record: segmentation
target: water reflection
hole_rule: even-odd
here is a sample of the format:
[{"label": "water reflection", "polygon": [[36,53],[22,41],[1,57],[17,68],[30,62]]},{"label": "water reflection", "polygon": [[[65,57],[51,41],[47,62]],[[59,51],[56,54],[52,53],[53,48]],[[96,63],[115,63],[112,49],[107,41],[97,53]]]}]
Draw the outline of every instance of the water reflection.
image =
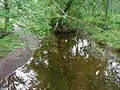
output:
[{"label": "water reflection", "polygon": [[[76,39],[76,34],[69,34],[67,35],[60,35],[56,37],[49,37],[43,38],[45,39],[41,41],[40,49],[37,49],[34,54],[33,58],[24,66],[16,70],[14,74],[13,74],[3,81],[1,81],[1,86],[0,86],[2,90],[30,90],[120,90],[120,65],[114,60],[108,57],[108,61],[103,61],[99,59],[101,58],[96,58],[98,54],[94,52],[93,48],[90,48],[90,44],[88,40],[85,35],[79,34],[81,35],[78,34]],[[111,64],[114,64],[115,62],[116,66]]]}]

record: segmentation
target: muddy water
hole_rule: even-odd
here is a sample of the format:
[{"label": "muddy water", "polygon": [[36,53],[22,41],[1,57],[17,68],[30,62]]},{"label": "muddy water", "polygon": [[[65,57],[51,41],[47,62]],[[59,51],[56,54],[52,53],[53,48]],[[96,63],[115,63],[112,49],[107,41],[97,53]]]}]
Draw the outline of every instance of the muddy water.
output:
[{"label": "muddy water", "polygon": [[[113,54],[112,54],[104,59],[93,48],[95,46],[93,42],[89,42],[89,41],[86,35],[82,33],[72,33],[74,34],[69,34],[54,36],[47,37],[42,40],[41,41],[40,48],[36,50],[32,58],[23,66],[19,68],[11,75],[7,78],[1,81],[0,85],[1,89],[2,90],[120,90],[120,64],[118,63],[116,57],[115,59]],[[90,46],[93,45],[93,47]]]}]

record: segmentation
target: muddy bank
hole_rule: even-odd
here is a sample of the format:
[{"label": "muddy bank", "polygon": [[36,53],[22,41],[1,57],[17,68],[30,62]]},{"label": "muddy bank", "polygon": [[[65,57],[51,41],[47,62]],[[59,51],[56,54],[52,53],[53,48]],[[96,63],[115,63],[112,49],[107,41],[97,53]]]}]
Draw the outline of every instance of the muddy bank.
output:
[{"label": "muddy bank", "polygon": [[33,51],[29,50],[25,51],[21,50],[22,51],[19,50],[14,51],[16,52],[10,53],[10,56],[6,56],[6,57],[0,60],[0,80],[1,80],[10,74],[14,71],[19,67],[21,66],[28,61],[31,56],[33,55]]},{"label": "muddy bank", "polygon": [[16,50],[11,52],[7,54],[4,58],[0,59],[0,80],[1,80],[12,73],[14,71],[19,67],[21,66],[28,61],[33,54],[35,49],[39,47],[39,40],[33,36],[28,36],[30,35],[26,36],[25,37],[21,39],[21,42],[25,44],[25,48],[21,48],[17,49]]},{"label": "muddy bank", "polygon": [[105,48],[107,52],[113,52],[111,53],[116,54],[120,59],[120,49],[116,49],[112,47],[110,47],[110,46],[106,44],[101,42],[97,42],[97,43],[99,47],[104,49],[105,51]]}]

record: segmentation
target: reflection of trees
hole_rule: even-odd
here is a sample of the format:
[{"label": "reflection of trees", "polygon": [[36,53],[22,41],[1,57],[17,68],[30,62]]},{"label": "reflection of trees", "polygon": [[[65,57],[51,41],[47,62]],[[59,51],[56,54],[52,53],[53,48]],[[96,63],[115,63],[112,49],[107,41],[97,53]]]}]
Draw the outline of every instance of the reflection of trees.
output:
[{"label": "reflection of trees", "polygon": [[[102,66],[102,62],[103,61],[97,60],[92,56],[85,60],[84,57],[86,55],[80,56],[76,42],[72,39],[74,39],[74,37],[70,38],[66,36],[65,38],[63,37],[59,37],[56,39],[51,38],[53,39],[44,40],[42,43],[43,43],[42,47],[39,50],[38,49],[34,55],[34,59],[35,58],[31,63],[30,66],[37,74],[37,79],[41,81],[39,84],[34,86],[35,87],[44,90],[80,90],[80,88],[84,90],[88,90],[89,87],[87,87],[91,82],[88,81],[92,80],[88,77],[95,77],[98,79],[94,79],[96,83],[100,79],[101,79],[104,68],[104,66]],[[72,50],[73,46],[76,46],[76,54],[74,55],[72,54]],[[83,50],[84,54],[88,54],[87,52]],[[96,76],[96,72],[99,71],[99,74]],[[100,90],[99,89],[96,85],[96,90]],[[46,64],[46,60],[47,62],[49,64]],[[84,49],[83,47],[82,49]],[[47,53],[44,53],[45,52]]]},{"label": "reflection of trees", "polygon": [[[7,88],[9,90],[32,90],[32,88],[35,88],[37,90],[81,90],[79,89],[86,90],[120,90],[120,77],[116,77],[118,76],[118,73],[116,73],[116,70],[119,71],[115,68],[109,68],[109,70],[107,65],[106,67],[107,62],[103,63],[104,61],[97,59],[93,56],[96,56],[92,54],[88,52],[88,46],[84,47],[83,45],[81,48],[80,43],[82,42],[76,42],[74,39],[74,36],[70,35],[71,36],[65,36],[64,34],[64,37],[60,37],[62,36],[55,38],[53,37],[49,38],[45,38],[42,42],[41,48],[36,50],[34,55],[34,59],[31,61],[29,65],[25,65],[22,69],[22,71],[24,74],[28,74],[29,79],[30,83],[28,85],[27,81],[29,80],[23,79],[26,77],[21,77],[19,76],[15,73],[11,75],[6,79],[0,82],[1,87]],[[18,86],[22,84],[23,86],[23,88],[21,89],[17,89]],[[34,70],[34,74],[29,74],[31,70]],[[86,59],[86,55],[90,56],[88,57]],[[106,71],[108,74],[107,76],[105,73]],[[77,41],[79,41],[80,40],[76,38]],[[73,55],[73,51],[74,49],[74,53]],[[82,55],[79,53],[83,53]],[[82,38],[81,41],[83,41]]]},{"label": "reflection of trees", "polygon": [[22,78],[19,77],[15,74],[17,73],[14,73],[12,74],[8,77],[7,78],[2,80],[0,83],[0,88],[5,88],[5,90],[7,89],[8,90],[19,90],[17,89],[18,85],[22,84],[24,87],[24,88],[28,88],[28,87]]},{"label": "reflection of trees", "polygon": [[[119,90],[120,88],[120,65],[117,61],[116,55],[115,58],[111,60],[111,58],[109,59],[108,66],[107,71],[106,69],[107,75],[105,77],[106,82],[105,82],[107,86],[108,87],[113,86],[108,90]],[[113,55],[112,59],[114,57]]]}]

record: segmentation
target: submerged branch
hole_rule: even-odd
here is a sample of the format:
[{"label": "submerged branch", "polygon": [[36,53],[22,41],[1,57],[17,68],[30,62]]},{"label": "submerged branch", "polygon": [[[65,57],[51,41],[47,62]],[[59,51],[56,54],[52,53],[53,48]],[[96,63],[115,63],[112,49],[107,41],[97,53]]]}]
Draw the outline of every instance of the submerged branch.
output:
[{"label": "submerged branch", "polygon": [[26,83],[19,78],[16,74],[14,74],[15,76],[18,80],[19,82],[20,80],[20,84],[21,83],[27,87],[28,88],[29,88],[28,84],[27,86]]}]

